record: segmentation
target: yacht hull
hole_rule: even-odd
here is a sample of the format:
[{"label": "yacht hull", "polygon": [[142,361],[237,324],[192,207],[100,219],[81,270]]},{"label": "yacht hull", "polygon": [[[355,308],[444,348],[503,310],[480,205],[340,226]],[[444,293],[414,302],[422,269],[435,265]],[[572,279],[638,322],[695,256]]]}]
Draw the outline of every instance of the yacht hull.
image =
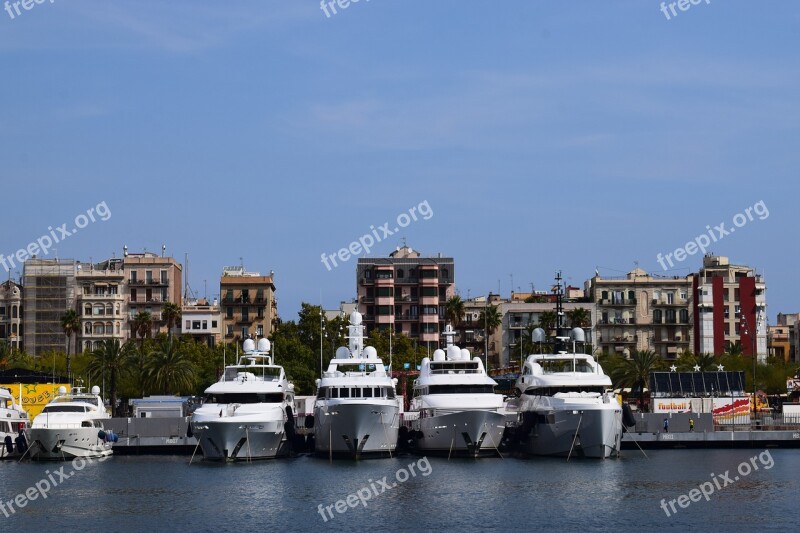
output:
[{"label": "yacht hull", "polygon": [[287,456],[290,452],[290,446],[285,434],[284,420],[274,420],[264,421],[232,418],[210,421],[192,421],[193,432],[197,439],[202,450],[204,459],[220,461],[244,461],[273,458]]},{"label": "yacht hull", "polygon": [[76,458],[102,458],[112,455],[112,444],[97,437],[100,429],[96,427],[82,428],[60,428],[56,429],[42,428],[31,428],[27,430],[27,436],[29,447],[28,456],[35,460],[70,460]]},{"label": "yacht hull", "polygon": [[523,451],[530,455],[574,457],[579,456],[591,458],[608,458],[619,451],[622,430],[621,407],[593,409],[586,407],[574,410],[528,411],[521,414],[522,443]]},{"label": "yacht hull", "polygon": [[423,417],[412,421],[411,426],[412,431],[416,432],[415,450],[421,453],[438,454],[452,456],[478,457],[499,454],[499,448],[505,428],[506,416],[496,411],[482,410],[472,410],[468,411],[458,411]]},{"label": "yacht hull", "polygon": [[352,403],[324,404],[315,406],[314,419],[315,452],[319,455],[331,455],[354,458],[372,455],[378,456],[391,454],[396,448],[399,428],[399,405],[360,403]]}]

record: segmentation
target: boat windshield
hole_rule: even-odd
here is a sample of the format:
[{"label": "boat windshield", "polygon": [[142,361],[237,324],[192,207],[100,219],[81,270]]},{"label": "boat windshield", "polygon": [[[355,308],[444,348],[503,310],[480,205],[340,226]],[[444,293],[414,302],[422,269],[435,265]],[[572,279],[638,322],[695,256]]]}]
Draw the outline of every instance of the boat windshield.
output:
[{"label": "boat windshield", "polygon": [[524,394],[531,396],[553,396],[558,393],[596,393],[601,394],[605,393],[606,388],[602,386],[581,386],[573,385],[571,386],[534,387],[532,387],[526,390]]},{"label": "boat windshield", "polygon": [[478,363],[474,361],[460,361],[456,362],[447,361],[443,362],[434,362],[430,363],[430,374],[455,374],[476,373],[480,373]]},{"label": "boat windshield", "polygon": [[577,373],[594,373],[595,371],[589,363],[584,359],[577,359],[573,361],[572,359],[558,359],[556,360],[542,360],[538,362],[542,368],[543,374],[568,373],[576,372]]},{"label": "boat windshield", "polygon": [[494,385],[470,385],[460,384],[458,385],[431,385],[427,387],[427,391],[423,390],[422,394],[474,394],[478,393],[485,394],[494,394]]},{"label": "boat windshield", "polygon": [[269,403],[279,403],[283,401],[284,393],[215,393],[206,395],[204,403],[227,404],[237,403],[242,404]]},{"label": "boat windshield", "polygon": [[251,366],[237,366],[235,367],[226,367],[224,375],[224,381],[235,381],[240,373],[250,373],[257,377],[262,379],[265,381],[278,381],[281,374],[281,367]]},{"label": "boat windshield", "polygon": [[68,412],[81,412],[79,413],[87,412],[88,408],[86,406],[76,405],[48,405],[44,407],[42,413]]},{"label": "boat windshield", "polygon": [[64,397],[59,397],[53,400],[53,403],[73,402],[77,402],[86,403],[95,406],[100,406],[99,398],[92,396],[78,396],[74,397],[68,396],[62,396]]}]

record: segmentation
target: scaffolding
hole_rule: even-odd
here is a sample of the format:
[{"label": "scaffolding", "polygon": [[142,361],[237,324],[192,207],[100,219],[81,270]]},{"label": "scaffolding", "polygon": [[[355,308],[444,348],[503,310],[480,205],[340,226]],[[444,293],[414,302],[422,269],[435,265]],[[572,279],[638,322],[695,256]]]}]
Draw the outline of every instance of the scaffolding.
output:
[{"label": "scaffolding", "polygon": [[67,339],[61,324],[61,320],[67,310],[75,308],[76,273],[79,263],[73,260],[57,259],[50,260],[38,259],[30,259],[25,262],[23,273],[23,310],[24,348],[29,355],[37,357],[49,351],[65,351],[67,347]]}]

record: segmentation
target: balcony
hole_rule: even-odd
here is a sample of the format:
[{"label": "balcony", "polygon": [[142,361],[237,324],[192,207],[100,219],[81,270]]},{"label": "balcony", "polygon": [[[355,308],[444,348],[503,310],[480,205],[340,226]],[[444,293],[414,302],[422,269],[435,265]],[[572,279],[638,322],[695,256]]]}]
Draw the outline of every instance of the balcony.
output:
[{"label": "balcony", "polygon": [[636,325],[636,321],[635,318],[626,319],[622,318],[622,319],[613,318],[608,320],[600,320],[595,324],[605,326]]},{"label": "balcony", "polygon": [[672,339],[664,338],[658,338],[654,339],[654,343],[659,344],[688,344],[689,342],[688,336],[687,338],[680,337],[676,337]]},{"label": "balcony", "polygon": [[636,298],[631,299],[619,298],[608,298],[606,299],[601,299],[599,303],[604,306],[618,307],[627,306],[636,306]]},{"label": "balcony", "polygon": [[674,298],[670,303],[666,298],[662,298],[658,299],[654,298],[651,302],[653,306],[684,306],[688,305],[688,299],[680,298]]},{"label": "balcony", "polygon": [[616,336],[608,337],[598,336],[598,342],[608,344],[636,344],[636,335],[625,335],[623,336]]}]

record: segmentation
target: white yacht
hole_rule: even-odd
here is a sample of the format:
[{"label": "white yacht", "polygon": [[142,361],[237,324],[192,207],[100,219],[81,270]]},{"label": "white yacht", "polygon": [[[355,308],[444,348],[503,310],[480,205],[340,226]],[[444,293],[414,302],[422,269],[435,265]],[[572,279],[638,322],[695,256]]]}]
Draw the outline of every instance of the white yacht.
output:
[{"label": "white yacht", "polygon": [[191,420],[192,434],[197,438],[205,459],[227,461],[265,459],[288,455],[291,450],[291,442],[294,436],[294,417],[292,408],[294,399],[294,387],[288,380],[282,366],[273,364],[269,351],[271,343],[265,338],[261,338],[257,346],[251,338],[244,341],[244,354],[236,365],[226,366],[220,380],[206,389],[204,404],[194,411]]},{"label": "white yacht", "polygon": [[113,432],[104,431],[103,421],[111,418],[104,405],[99,387],[93,386],[90,393],[84,393],[81,387],[74,387],[68,394],[63,386],[58,388],[58,395],[44,407],[41,413],[35,417],[28,432],[29,455],[32,459],[47,460],[65,460],[79,457],[86,458],[98,458],[112,455],[112,443],[116,438]]},{"label": "white yacht", "polygon": [[470,358],[470,351],[454,346],[452,337],[456,334],[449,323],[443,334],[446,339],[446,350],[437,349],[433,355],[433,360],[427,357],[422,360],[420,374],[414,386],[414,397],[411,402],[409,417],[416,450],[420,452],[473,457],[484,455],[499,454],[499,448],[505,428],[505,413],[502,396],[494,393],[496,382],[487,375],[483,363],[479,357]]},{"label": "white yacht", "polygon": [[[516,384],[519,397],[509,401],[508,411],[518,410],[517,435],[525,452],[531,455],[606,458],[619,451],[622,432],[622,407],[611,391],[612,381],[591,355],[576,353],[575,343],[583,341],[584,333],[582,328],[574,328],[568,336],[564,336],[560,274],[557,278],[557,332],[554,353],[528,356]],[[534,333],[540,341],[544,339],[544,331],[538,328]],[[573,344],[571,352],[566,349],[569,339]]]},{"label": "white yacht", "polygon": [[0,387],[0,444],[2,447],[0,450],[0,459],[18,456],[24,453],[24,449],[20,451],[18,440],[21,431],[24,432],[29,426],[29,422],[28,415],[21,406],[17,404],[10,390],[5,388]]},{"label": "white yacht", "polygon": [[401,399],[396,396],[395,389],[397,380],[390,377],[375,348],[370,346],[364,347],[362,315],[355,310],[350,316],[348,346],[339,347],[321,379],[317,381],[317,396],[314,407],[314,424],[315,450],[317,454],[355,457],[390,454],[397,446]]}]

